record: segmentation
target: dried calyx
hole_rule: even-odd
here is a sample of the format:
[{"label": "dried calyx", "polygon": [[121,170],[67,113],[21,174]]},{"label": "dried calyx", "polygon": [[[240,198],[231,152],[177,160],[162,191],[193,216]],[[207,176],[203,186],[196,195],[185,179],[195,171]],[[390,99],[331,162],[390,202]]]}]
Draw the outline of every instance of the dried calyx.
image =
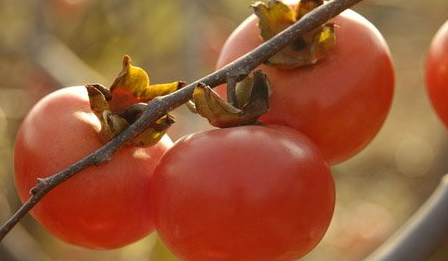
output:
[{"label": "dried calyx", "polygon": [[[184,86],[186,82],[180,81],[163,84],[150,85],[150,80],[148,74],[141,68],[131,65],[131,60],[129,56],[125,55],[123,59],[123,68],[109,89],[99,84],[89,84],[85,86],[89,94],[90,107],[101,123],[101,129],[99,133],[99,137],[103,142],[107,142],[114,138],[136,120],[140,116],[141,110],[135,110],[136,105],[146,103],[159,96],[165,95],[175,91]],[[149,146],[153,145],[159,141],[174,122],[173,115],[166,114],[153,123],[142,133],[130,142],[132,145],[143,146]]]},{"label": "dried calyx", "polygon": [[[335,44],[335,23],[327,23],[309,32],[303,36],[298,38],[279,52],[266,61],[267,65],[279,66],[283,68],[294,68],[305,65],[313,64],[324,57]],[[258,25],[260,29],[260,35],[262,39],[266,41],[299,20],[309,12],[320,5],[324,4],[323,0],[302,0],[294,7],[287,5],[280,1],[276,0],[269,0],[267,3],[257,2],[252,5],[255,14],[259,20]]]},{"label": "dried calyx", "polygon": [[260,116],[268,111],[269,107],[269,83],[265,74],[261,71],[254,71],[253,78],[247,77],[235,86],[228,86],[228,88],[236,88],[234,93],[236,97],[229,99],[234,102],[226,102],[215,92],[209,87],[202,84],[197,85],[193,93],[192,100],[194,104],[196,112],[202,116],[208,119],[211,125],[219,128],[232,127],[236,126],[258,124],[257,120]]}]

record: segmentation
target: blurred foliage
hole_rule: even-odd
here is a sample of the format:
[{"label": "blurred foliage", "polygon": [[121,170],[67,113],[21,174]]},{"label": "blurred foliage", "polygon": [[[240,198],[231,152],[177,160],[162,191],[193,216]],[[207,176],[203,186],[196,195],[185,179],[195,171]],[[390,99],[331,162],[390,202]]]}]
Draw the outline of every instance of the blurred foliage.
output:
[{"label": "blurred foliage", "polygon": [[[192,81],[213,71],[219,49],[229,34],[252,11],[248,8],[250,1],[222,0],[208,1],[154,0],[150,1],[134,0],[0,0],[0,111],[0,223],[4,222],[20,205],[14,187],[12,164],[12,153],[15,134],[22,118],[35,102],[44,95],[63,86],[78,85],[97,82],[109,86],[121,68],[121,60],[124,54],[130,54],[135,64],[148,71],[153,83],[170,82],[178,80]],[[388,238],[422,203],[438,183],[440,176],[448,172],[448,133],[434,114],[426,97],[423,74],[426,50],[435,32],[448,17],[448,0],[418,1],[369,0],[357,5],[354,9],[372,21],[382,32],[390,46],[396,68],[396,92],[391,113],[379,135],[363,152],[346,162],[333,167],[337,185],[337,204],[335,216],[329,232],[317,249],[302,260],[360,260]],[[0,245],[0,260],[5,261],[69,261],[123,260],[168,261],[176,260],[154,234],[130,246],[112,251],[93,251],[71,246],[49,235],[34,221],[28,217],[15,228]],[[174,138],[208,127],[205,120],[189,114],[185,108],[179,108],[174,113],[179,120],[169,133]],[[448,259],[448,241],[433,257],[432,261]]]}]

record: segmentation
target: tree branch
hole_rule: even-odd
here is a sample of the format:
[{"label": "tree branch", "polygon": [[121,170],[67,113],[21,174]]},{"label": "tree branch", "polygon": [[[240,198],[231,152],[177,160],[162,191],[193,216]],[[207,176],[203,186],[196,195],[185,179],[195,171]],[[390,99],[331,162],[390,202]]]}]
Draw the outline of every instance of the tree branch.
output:
[{"label": "tree branch", "polygon": [[203,78],[196,81],[169,95],[157,98],[148,103],[147,107],[140,118],[133,124],[118,136],[101,148],[62,171],[54,175],[39,181],[36,187],[32,189],[32,196],[0,229],[0,242],[19,221],[51,190],[66,180],[88,167],[94,165],[98,165],[110,159],[113,153],[116,151],[128,141],[135,137],[140,133],[150,124],[163,115],[190,100],[192,94],[195,88],[198,83],[203,83],[211,87],[214,87],[225,82],[228,77],[232,77],[239,80],[248,74],[254,69],[292,41],[298,37],[316,28],[346,9],[363,0],[333,0],[315,9],[306,15],[293,25],[289,27],[279,34],[242,57],[217,71]]},{"label": "tree branch", "polygon": [[419,261],[426,260],[439,246],[444,239],[448,238],[448,173],[442,179],[438,187],[424,204],[408,221],[401,229],[364,261]]}]

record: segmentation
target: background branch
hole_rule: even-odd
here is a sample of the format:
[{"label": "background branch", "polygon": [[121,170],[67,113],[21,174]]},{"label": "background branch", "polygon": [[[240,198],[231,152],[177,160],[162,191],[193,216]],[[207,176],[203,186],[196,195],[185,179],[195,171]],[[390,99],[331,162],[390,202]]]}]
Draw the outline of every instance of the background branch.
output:
[{"label": "background branch", "polygon": [[113,153],[130,140],[135,137],[140,133],[150,124],[163,115],[185,103],[190,99],[194,89],[199,82],[203,83],[211,87],[215,87],[220,84],[224,83],[228,77],[230,77],[240,80],[258,66],[293,40],[309,31],[319,26],[346,9],[363,0],[333,0],[313,10],[293,25],[247,54],[217,71],[203,78],[198,80],[179,90],[169,95],[157,98],[148,103],[148,105],[141,118],[124,131],[114,139],[96,151],[72,165],[68,168],[52,176],[38,181],[37,186],[32,189],[32,196],[0,229],[0,241],[4,238],[13,227],[51,190],[66,180],[88,167],[94,165],[98,165],[110,159]]}]

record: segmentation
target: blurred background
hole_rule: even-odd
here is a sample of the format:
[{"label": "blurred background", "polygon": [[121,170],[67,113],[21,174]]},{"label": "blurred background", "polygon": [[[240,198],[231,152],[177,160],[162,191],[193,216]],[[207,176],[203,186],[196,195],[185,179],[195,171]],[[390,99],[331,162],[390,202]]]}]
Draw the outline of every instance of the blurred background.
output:
[{"label": "blurred background", "polygon": [[[20,205],[15,191],[12,165],[15,134],[22,119],[35,102],[48,93],[64,86],[79,85],[98,82],[108,87],[120,70],[122,55],[129,54],[133,59],[133,63],[149,72],[153,84],[178,80],[192,81],[212,72],[220,48],[228,35],[251,11],[248,0],[192,0],[188,1],[176,0],[0,0],[0,223],[4,223]],[[367,148],[352,159],[333,167],[337,189],[337,204],[334,219],[326,236],[316,249],[302,260],[310,261],[343,260],[361,260],[383,242],[412,215],[436,187],[442,175],[448,172],[448,132],[435,115],[426,96],[424,82],[424,66],[426,51],[433,35],[448,18],[448,0],[419,1],[369,0],[357,5],[354,9],[372,21],[383,34],[390,46],[396,68],[396,91],[391,112],[379,134]],[[69,245],[50,235],[31,218],[27,217],[0,243],[0,261],[98,261],[106,260],[127,261],[176,261],[154,234],[131,245],[114,251],[93,251]],[[174,140],[186,134],[206,128],[208,124],[202,119],[192,115],[183,107],[173,112],[179,121],[169,132]],[[448,240],[429,260],[448,260]]]}]

